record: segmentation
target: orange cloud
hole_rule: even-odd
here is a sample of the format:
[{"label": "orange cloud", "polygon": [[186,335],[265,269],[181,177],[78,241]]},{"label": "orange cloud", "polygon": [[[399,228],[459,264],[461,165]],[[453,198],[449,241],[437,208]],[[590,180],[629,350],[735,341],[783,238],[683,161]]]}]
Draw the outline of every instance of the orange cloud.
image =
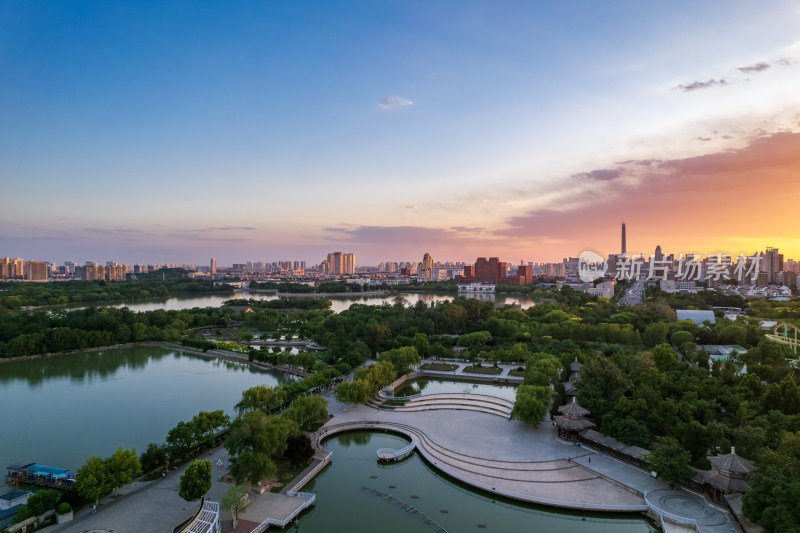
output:
[{"label": "orange cloud", "polygon": [[[627,222],[629,251],[649,252],[659,243],[665,251],[727,252],[731,253],[750,252],[769,246],[780,246],[787,257],[800,258],[800,240],[797,236],[800,201],[800,133],[778,133],[757,138],[744,148],[683,159],[664,161],[629,161],[621,164],[618,177],[603,169],[604,182],[593,184],[594,197],[586,202],[586,191],[579,192],[583,200],[573,208],[538,210],[508,220],[508,228],[497,232],[499,236],[515,238],[535,244],[549,238],[560,243],[555,255],[544,248],[537,254],[551,259],[592,247],[607,253],[619,252],[619,225],[623,221]],[[600,171],[590,171],[581,175],[588,176]]]}]

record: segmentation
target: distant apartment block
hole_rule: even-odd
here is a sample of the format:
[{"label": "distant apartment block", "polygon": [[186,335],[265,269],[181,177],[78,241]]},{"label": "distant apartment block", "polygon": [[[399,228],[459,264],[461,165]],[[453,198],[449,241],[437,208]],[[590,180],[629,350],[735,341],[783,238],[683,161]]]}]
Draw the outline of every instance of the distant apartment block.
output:
[{"label": "distant apartment block", "polygon": [[497,257],[485,258],[478,257],[474,265],[468,265],[464,266],[464,274],[455,278],[458,283],[468,284],[473,283],[496,284],[523,284],[530,283],[533,278],[533,265],[520,265],[517,269],[516,275],[509,275],[509,266],[508,262],[500,261]]},{"label": "distant apartment block", "polygon": [[25,280],[30,281],[42,282],[48,280],[48,274],[47,263],[40,261],[35,261],[26,261],[24,265],[25,277],[24,275]]},{"label": "distant apartment block", "polygon": [[24,260],[20,258],[3,257],[5,258],[0,258],[0,278],[12,279],[17,278],[24,278]]},{"label": "distant apartment block", "polygon": [[319,269],[321,273],[332,275],[355,274],[355,258],[354,253],[332,252],[327,255],[327,259],[321,263]]}]

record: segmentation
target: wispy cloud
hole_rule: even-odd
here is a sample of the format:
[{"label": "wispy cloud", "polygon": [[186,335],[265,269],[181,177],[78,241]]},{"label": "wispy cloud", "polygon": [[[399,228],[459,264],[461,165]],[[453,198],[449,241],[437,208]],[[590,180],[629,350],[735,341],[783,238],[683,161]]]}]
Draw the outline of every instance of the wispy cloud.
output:
[{"label": "wispy cloud", "polygon": [[684,92],[688,92],[703,89],[707,89],[712,87],[723,86],[730,84],[726,79],[722,78],[718,80],[716,79],[710,79],[707,81],[696,81],[689,83],[679,85],[675,88]]},{"label": "wispy cloud", "polygon": [[737,70],[744,73],[754,73],[761,72],[770,68],[771,68],[771,65],[765,62],[759,62],[752,65],[742,67],[738,67]]},{"label": "wispy cloud", "polygon": [[105,234],[109,235],[142,234],[147,233],[143,230],[138,229],[122,228],[85,228],[84,231],[95,233]]},{"label": "wispy cloud", "polygon": [[418,206],[416,205],[404,205],[403,207],[407,209],[411,209],[414,210],[418,209]]},{"label": "wispy cloud", "polygon": [[397,96],[387,96],[377,102],[378,107],[384,110],[392,110],[409,106],[413,105],[413,101],[403,97]]},{"label": "wispy cloud", "polygon": [[572,177],[584,179],[604,181],[610,181],[618,178],[623,172],[619,169],[598,169],[588,172],[576,174]]},{"label": "wispy cloud", "polygon": [[[575,243],[575,247],[590,244],[583,242],[590,227],[616,228],[623,213],[626,221],[633,222],[642,233],[654,236],[693,239],[700,235],[711,240],[732,234],[745,236],[759,232],[777,232],[776,217],[765,216],[761,218],[732,214],[730,206],[740,205],[745,213],[748,206],[772,205],[774,213],[789,213],[800,199],[800,191],[793,186],[800,164],[796,154],[800,152],[800,133],[781,132],[755,138],[747,146],[737,149],[727,149],[701,156],[662,161],[646,166],[639,166],[633,161],[626,162],[619,179],[609,183],[595,182],[595,193],[591,202],[574,202],[566,208],[561,204],[546,205],[506,220],[506,227],[495,232],[498,236],[533,241],[546,238]],[[645,169],[632,180],[629,176],[637,167]],[[681,212],[675,210],[675,205],[681,205]]]},{"label": "wispy cloud", "polygon": [[249,238],[233,236],[231,232],[250,231],[256,230],[254,227],[246,226],[210,226],[205,228],[185,229],[175,229],[167,233],[170,237],[183,240],[189,239],[193,240],[210,241],[219,241],[242,242]]},{"label": "wispy cloud", "polygon": [[712,78],[706,81],[695,81],[688,83],[680,84],[674,88],[684,92],[689,92],[698,90],[724,86],[748,81],[750,78],[740,76],[743,75],[752,75],[761,73],[770,69],[773,65],[786,66],[790,66],[797,63],[797,59],[792,57],[787,57],[771,61],[761,61],[740,67],[736,67],[729,75],[718,78]]}]

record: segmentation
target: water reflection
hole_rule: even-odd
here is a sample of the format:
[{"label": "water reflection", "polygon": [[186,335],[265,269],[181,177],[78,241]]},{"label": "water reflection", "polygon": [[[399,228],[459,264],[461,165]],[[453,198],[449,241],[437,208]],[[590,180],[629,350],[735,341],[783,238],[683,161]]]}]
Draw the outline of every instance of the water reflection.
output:
[{"label": "water reflection", "polygon": [[[0,384],[12,384],[17,381],[25,382],[31,388],[39,387],[49,380],[65,378],[76,384],[84,382],[107,381],[115,376],[121,369],[133,372],[142,371],[151,363],[167,358],[179,360],[183,358],[207,360],[211,366],[219,371],[259,374],[264,372],[246,364],[228,360],[207,357],[177,350],[153,349],[149,347],[131,347],[124,349],[112,349],[84,352],[42,359],[38,358],[0,363]],[[281,374],[275,375],[287,380],[294,379]]]},{"label": "water reflection", "polygon": [[[99,303],[93,305],[119,308],[126,307],[135,312],[150,311],[161,309],[168,310],[180,310],[198,307],[221,307],[225,301],[232,299],[251,299],[268,301],[280,298],[274,294],[255,293],[248,291],[238,291],[232,295],[177,296],[168,299],[143,302],[117,302],[105,304]],[[361,295],[356,294],[344,297],[319,295],[328,299],[332,302],[331,310],[338,313],[348,309],[352,304],[373,305],[393,305],[400,300],[407,306],[412,306],[421,301],[430,304],[454,300],[456,294],[409,293],[399,293],[375,296]],[[463,294],[464,297],[493,302],[497,305],[520,305],[523,309],[534,305],[533,299],[525,295],[487,294]],[[86,303],[52,308],[50,312],[56,313],[89,307]]]},{"label": "water reflection", "polygon": [[[411,531],[433,531],[417,514],[398,504],[398,499],[451,532],[472,531],[482,527],[493,532],[545,531],[549,533],[646,533],[654,531],[645,518],[637,514],[613,514],[572,511],[521,503],[474,490],[466,485],[447,477],[415,453],[401,462],[385,464],[376,461],[375,450],[385,447],[399,449],[408,441],[394,434],[378,432],[340,433],[324,443],[333,454],[333,462],[304,489],[317,495],[315,506],[301,516],[292,530],[302,532],[337,531],[379,531],[383,533],[405,533]],[[390,495],[392,499],[376,496],[374,491]]]},{"label": "water reflection", "polygon": [[77,470],[90,455],[110,456],[119,446],[136,448],[141,453],[150,442],[163,442],[168,431],[180,421],[189,420],[200,411],[224,410],[229,415],[235,415],[234,407],[245,389],[258,385],[274,386],[297,378],[278,372],[263,371],[245,364],[157,346],[138,346],[67,355],[53,358],[15,361],[0,364],[0,405],[14,407],[4,412],[4,430],[0,432],[0,467],[25,459]]}]

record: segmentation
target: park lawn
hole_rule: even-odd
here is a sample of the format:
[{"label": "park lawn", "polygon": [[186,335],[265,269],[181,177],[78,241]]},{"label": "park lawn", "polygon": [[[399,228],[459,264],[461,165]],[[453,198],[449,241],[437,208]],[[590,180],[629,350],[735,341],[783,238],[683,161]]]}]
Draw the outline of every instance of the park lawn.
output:
[{"label": "park lawn", "polygon": [[496,375],[502,373],[502,368],[496,367],[481,367],[469,366],[465,368],[464,367],[463,372],[466,373],[480,374],[491,375]]},{"label": "park lawn", "polygon": [[525,370],[513,369],[514,370],[510,370],[508,375],[511,376],[520,377],[524,377],[525,375]]},{"label": "park lawn", "polygon": [[448,371],[453,371],[457,369],[458,365],[454,364],[442,363],[436,363],[430,362],[432,363],[426,363],[420,366],[421,370]]}]

